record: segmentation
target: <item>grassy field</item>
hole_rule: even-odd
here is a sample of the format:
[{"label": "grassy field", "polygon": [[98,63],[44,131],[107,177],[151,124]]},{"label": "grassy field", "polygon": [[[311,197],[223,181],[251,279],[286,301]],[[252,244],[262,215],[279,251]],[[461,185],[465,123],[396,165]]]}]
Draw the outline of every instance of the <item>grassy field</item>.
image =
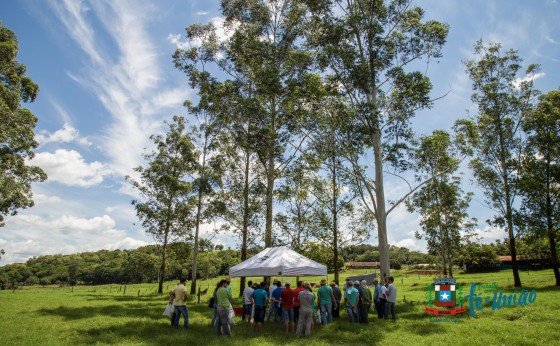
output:
[{"label": "grassy field", "polygon": [[[560,288],[553,286],[554,278],[551,270],[522,272],[522,281],[525,289],[536,291],[537,297],[533,304],[526,306],[506,307],[494,310],[489,303],[476,312],[476,318],[472,318],[468,311],[461,317],[451,320],[456,322],[434,322],[423,310],[426,305],[426,290],[432,280],[431,276],[413,275],[393,270],[398,291],[397,322],[379,320],[371,313],[369,325],[350,324],[345,313],[332,324],[325,326],[317,325],[308,339],[298,339],[293,335],[285,333],[279,325],[268,323],[262,332],[255,334],[247,324],[243,324],[238,318],[232,329],[233,338],[217,337],[214,329],[209,327],[212,311],[206,305],[209,295],[203,296],[201,304],[196,304],[195,299],[189,304],[190,326],[188,331],[172,329],[169,319],[162,315],[167,301],[167,295],[156,295],[156,284],[129,285],[125,288],[119,285],[62,287],[36,287],[19,289],[15,291],[0,291],[0,320],[1,344],[6,345],[83,345],[87,344],[108,345],[224,345],[285,345],[365,344],[406,345],[560,345]],[[463,295],[468,295],[471,283],[486,284],[496,283],[504,293],[511,294],[516,291],[511,285],[511,271],[497,273],[477,274],[461,274],[456,276],[458,284],[463,284]],[[200,282],[203,290],[208,286],[211,293],[218,279]],[[234,278],[232,286],[235,296],[239,291],[239,279]],[[173,281],[163,287],[168,291],[176,285]],[[342,274],[342,278],[362,272],[348,272]],[[476,291],[484,297],[493,294]],[[405,296],[407,301],[413,301],[412,305],[404,302]],[[309,278],[317,283],[320,278]],[[470,308],[467,298],[464,306]]]}]

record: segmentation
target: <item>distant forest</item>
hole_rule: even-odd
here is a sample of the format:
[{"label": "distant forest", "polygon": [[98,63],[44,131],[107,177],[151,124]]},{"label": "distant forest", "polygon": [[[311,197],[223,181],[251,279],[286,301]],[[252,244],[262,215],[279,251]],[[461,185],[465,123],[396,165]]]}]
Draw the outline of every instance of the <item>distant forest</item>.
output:
[{"label": "distant forest", "polygon": [[[151,245],[132,250],[104,250],[67,255],[56,254],[33,257],[25,263],[11,264],[0,267],[0,289],[10,289],[26,285],[89,285],[157,282],[161,258],[161,247],[157,245]],[[204,240],[200,245],[202,251],[199,255],[197,278],[206,279],[227,274],[230,267],[240,262],[241,254],[239,250],[224,249],[222,245],[215,245]],[[168,250],[166,280],[176,279],[182,275],[191,280],[192,256],[192,245],[184,243],[172,243]],[[362,261],[366,262],[379,261],[379,252],[376,246],[369,245],[359,245],[342,248],[339,267],[343,268],[345,262]],[[404,264],[435,263],[436,257],[416,251],[411,251],[403,247],[391,246],[392,267],[398,269]],[[328,250],[318,245],[311,247],[304,255],[328,266],[330,271],[334,267]],[[263,248],[252,248],[248,254],[249,258],[259,252]]]},{"label": "distant forest", "polygon": [[[67,255],[58,254],[33,257],[25,263],[10,264],[0,267],[0,289],[11,289],[28,285],[88,285],[142,283],[154,283],[158,281],[158,274],[161,262],[161,246],[149,245],[132,250],[104,250]],[[216,245],[204,239],[199,245],[201,252],[199,256],[197,278],[204,279],[228,275],[229,268],[241,262],[241,250],[224,249],[223,245]],[[470,243],[462,249],[459,255],[454,261],[454,265],[460,267],[464,264],[482,267],[492,267],[500,264],[498,256],[510,256],[507,240],[501,242],[498,240],[491,244]],[[167,270],[164,280],[171,280],[184,276],[191,280],[192,256],[192,244],[177,242],[169,245],[167,257]],[[396,269],[415,269],[417,264],[424,264],[423,269],[428,268],[441,269],[440,257],[392,245],[390,249],[391,255],[391,268]],[[353,262],[379,262],[379,249],[375,246],[364,244],[342,248],[339,268],[344,268],[344,263]],[[519,253],[520,258],[547,259],[551,256],[542,240],[527,242],[519,239]],[[311,243],[304,255],[320,263],[326,264],[329,271],[333,272],[334,264],[327,248]],[[263,249],[258,247],[248,250],[248,257],[255,255]]]}]

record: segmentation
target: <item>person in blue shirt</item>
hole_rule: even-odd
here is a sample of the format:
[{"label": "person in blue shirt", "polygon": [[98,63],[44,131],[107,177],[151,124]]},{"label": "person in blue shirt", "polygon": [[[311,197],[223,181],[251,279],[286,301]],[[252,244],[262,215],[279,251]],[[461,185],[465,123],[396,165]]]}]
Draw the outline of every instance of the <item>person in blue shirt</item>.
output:
[{"label": "person in blue shirt", "polygon": [[280,286],[280,282],[278,287],[272,292],[271,299],[272,303],[270,304],[274,304],[274,323],[276,323],[282,319],[282,314],[281,297],[281,293],[284,289],[284,287]]},{"label": "person in blue shirt", "polygon": [[266,305],[268,294],[265,289],[266,284],[265,282],[261,282],[258,288],[254,290],[250,297],[253,304],[254,312],[254,319],[253,330],[262,329],[264,321],[266,309]]}]

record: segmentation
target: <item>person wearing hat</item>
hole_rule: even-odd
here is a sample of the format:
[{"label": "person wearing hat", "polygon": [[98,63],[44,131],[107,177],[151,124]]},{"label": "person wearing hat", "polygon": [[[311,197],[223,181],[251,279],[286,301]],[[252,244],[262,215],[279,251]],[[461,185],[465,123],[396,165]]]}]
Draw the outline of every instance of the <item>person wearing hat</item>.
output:
[{"label": "person wearing hat", "polygon": [[345,302],[346,309],[348,314],[349,320],[351,323],[358,322],[358,312],[357,308],[359,296],[359,292],[353,285],[349,283],[347,289],[344,294]]},{"label": "person wearing hat", "polygon": [[291,284],[288,280],[285,283],[285,289],[281,291],[282,316],[282,322],[284,323],[286,332],[290,331],[293,333],[295,332],[294,315],[294,290],[290,288]]},{"label": "person wearing hat", "polygon": [[339,318],[340,310],[340,305],[342,298],[342,293],[338,285],[336,280],[330,281],[330,285],[332,289],[336,304],[333,308],[333,318]]}]

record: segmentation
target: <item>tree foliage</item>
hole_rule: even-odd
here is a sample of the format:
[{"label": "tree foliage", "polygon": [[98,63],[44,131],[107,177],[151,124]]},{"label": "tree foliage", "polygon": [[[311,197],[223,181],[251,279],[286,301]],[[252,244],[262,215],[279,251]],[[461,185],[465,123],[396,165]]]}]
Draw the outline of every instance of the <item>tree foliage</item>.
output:
[{"label": "tree foliage", "polygon": [[[485,45],[479,40],[474,47],[474,53],[481,57],[476,60],[465,61],[467,72],[472,81],[473,90],[472,101],[478,105],[477,115],[471,120],[461,120],[456,123],[456,129],[460,134],[473,136],[463,142],[469,144],[475,155],[470,164],[477,182],[483,189],[488,205],[497,212],[491,223],[499,227],[505,227],[508,234],[513,263],[514,286],[519,287],[521,283],[517,266],[515,243],[516,232],[514,224],[514,202],[519,193],[520,160],[523,146],[521,134],[522,114],[530,110],[532,100],[536,93],[533,87],[532,78],[518,83],[522,60],[514,50],[502,51],[501,45],[496,43]],[[526,71],[526,75],[530,76],[539,70],[537,65],[530,65]]]},{"label": "tree foliage", "polygon": [[541,96],[535,110],[527,113],[522,127],[527,134],[527,139],[522,164],[522,172],[520,182],[520,187],[522,199],[521,220],[526,233],[537,238],[545,237],[548,242],[552,266],[555,276],[556,286],[560,286],[560,274],[556,244],[560,235],[560,91],[556,90]]},{"label": "tree foliage", "polygon": [[181,117],[175,116],[169,127],[169,131],[164,135],[154,135],[150,137],[154,142],[156,150],[144,156],[148,164],[146,168],[141,166],[134,169],[140,174],[139,181],[127,176],[127,179],[141,195],[143,199],[131,201],[144,228],[162,247],[159,288],[159,293],[162,293],[163,279],[165,277],[167,244],[178,239],[185,239],[193,229],[193,211],[196,201],[194,193],[193,178],[199,171],[198,153],[190,137],[185,134],[185,120]]},{"label": "tree foliage", "polygon": [[21,102],[33,102],[38,95],[39,87],[30,77],[26,76],[26,66],[20,63],[16,59],[18,52],[18,42],[15,34],[0,23],[0,227],[5,225],[5,215],[16,215],[18,209],[34,206],[31,184],[35,182],[41,182],[46,180],[47,176],[41,168],[30,165],[26,162],[34,157],[34,150],[38,145],[34,138],[34,129],[38,119],[27,109],[22,107]]},{"label": "tree foliage", "polygon": [[467,212],[472,194],[465,194],[461,188],[461,180],[459,176],[454,176],[459,167],[458,151],[454,149],[449,133],[443,131],[434,131],[431,136],[421,137],[419,148],[416,153],[417,171],[417,180],[428,180],[406,203],[410,211],[418,211],[422,218],[420,225],[423,231],[415,233],[417,238],[425,237],[430,254],[438,254],[442,260],[444,274],[452,274],[452,264],[461,247],[461,231],[471,229],[475,224],[475,220],[469,220]]}]

